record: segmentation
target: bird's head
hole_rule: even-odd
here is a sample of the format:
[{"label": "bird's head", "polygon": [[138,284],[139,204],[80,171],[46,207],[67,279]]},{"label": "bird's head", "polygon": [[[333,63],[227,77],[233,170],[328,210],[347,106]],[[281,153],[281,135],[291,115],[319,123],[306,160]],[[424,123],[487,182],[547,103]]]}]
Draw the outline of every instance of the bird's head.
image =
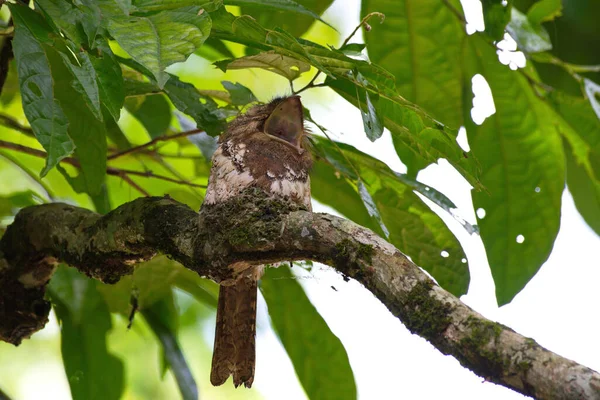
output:
[{"label": "bird's head", "polygon": [[[285,144],[291,146],[300,153],[304,152],[305,144],[304,138],[309,134],[304,125],[303,107],[299,95],[294,95],[290,96],[276,98],[269,103],[255,106],[249,109],[246,114],[239,117],[230,124],[230,131],[256,131],[265,134],[271,139]],[[238,129],[243,126],[246,129]]]}]

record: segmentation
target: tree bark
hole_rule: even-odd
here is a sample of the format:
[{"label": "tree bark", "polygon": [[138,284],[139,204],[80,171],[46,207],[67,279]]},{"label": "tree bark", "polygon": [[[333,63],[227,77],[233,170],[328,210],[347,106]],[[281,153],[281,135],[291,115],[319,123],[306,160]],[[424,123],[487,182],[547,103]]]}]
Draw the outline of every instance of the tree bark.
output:
[{"label": "tree bark", "polygon": [[169,198],[141,198],[121,206],[104,216],[85,209],[58,203],[30,207],[20,211],[0,241],[0,339],[16,345],[44,326],[51,306],[44,300],[45,288],[58,262],[65,262],[93,278],[112,283],[131,273],[136,263],[150,259],[158,252],[168,255],[190,269],[217,282],[233,279],[250,266],[293,260],[313,260],[330,265],[346,276],[357,280],[375,295],[414,333],[427,339],[444,354],[452,355],[464,366],[484,378],[529,396],[542,399],[600,399],[600,375],[591,369],[555,354],[509,328],[485,318],[433,282],[425,273],[394,247],[371,231],[342,218],[296,210],[293,205],[252,193],[247,193],[234,201],[206,209],[200,214]]}]

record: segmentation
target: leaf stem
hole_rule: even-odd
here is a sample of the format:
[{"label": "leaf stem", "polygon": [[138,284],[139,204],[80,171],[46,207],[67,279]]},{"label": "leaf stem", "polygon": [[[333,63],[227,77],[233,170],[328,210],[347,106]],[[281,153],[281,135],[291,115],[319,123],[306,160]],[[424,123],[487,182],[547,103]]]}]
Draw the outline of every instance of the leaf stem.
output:
[{"label": "leaf stem", "polygon": [[373,12],[368,14],[361,20],[361,21],[347,38],[343,42],[341,47],[344,47],[362,26],[364,25],[366,30],[370,30],[370,25],[368,24],[368,20],[377,15],[380,19],[380,23],[383,23],[385,19],[385,14],[378,12]]},{"label": "leaf stem", "polygon": [[28,136],[34,137],[33,130],[29,127],[22,125],[15,119],[5,114],[0,113],[0,124],[9,128],[20,132]]}]

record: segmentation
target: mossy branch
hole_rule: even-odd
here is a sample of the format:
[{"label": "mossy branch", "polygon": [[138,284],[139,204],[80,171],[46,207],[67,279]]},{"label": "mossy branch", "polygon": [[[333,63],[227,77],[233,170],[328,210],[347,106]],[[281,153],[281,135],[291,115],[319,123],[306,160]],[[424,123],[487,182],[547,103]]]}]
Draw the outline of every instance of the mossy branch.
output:
[{"label": "mossy branch", "polygon": [[272,200],[256,192],[249,192],[228,203],[203,209],[200,214],[169,198],[141,198],[121,206],[104,216],[74,206],[56,203],[30,207],[21,210],[0,241],[0,340],[17,344],[45,326],[50,306],[44,299],[45,288],[58,262],[65,262],[94,278],[111,283],[132,272],[135,264],[151,258],[158,252],[168,255],[188,268],[217,281],[233,279],[247,267],[287,260],[312,260],[331,265],[346,276],[357,280],[375,295],[414,333],[427,339],[444,354],[452,355],[464,366],[486,379],[539,399],[600,399],[600,376],[597,372],[553,353],[507,327],[486,319],[437,285],[399,251],[371,231],[341,218],[308,212],[285,202]]}]

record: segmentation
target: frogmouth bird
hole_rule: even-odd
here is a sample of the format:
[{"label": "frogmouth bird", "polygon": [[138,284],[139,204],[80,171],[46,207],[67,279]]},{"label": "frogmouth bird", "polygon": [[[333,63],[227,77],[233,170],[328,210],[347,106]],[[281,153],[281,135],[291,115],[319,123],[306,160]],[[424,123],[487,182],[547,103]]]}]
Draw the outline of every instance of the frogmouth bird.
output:
[{"label": "frogmouth bird", "polygon": [[[203,208],[230,200],[249,188],[257,188],[274,197],[291,200],[307,210],[311,210],[309,171],[313,161],[304,144],[307,131],[304,127],[302,104],[298,95],[275,99],[267,104],[254,106],[231,122],[226,131],[219,139],[219,145],[212,158],[212,165]],[[243,271],[235,281],[221,282],[217,312],[216,330],[210,379],[214,386],[222,385],[232,374],[235,387],[243,384],[250,388],[254,380],[257,289],[257,283],[262,275],[263,267],[250,267],[250,271]]]}]

